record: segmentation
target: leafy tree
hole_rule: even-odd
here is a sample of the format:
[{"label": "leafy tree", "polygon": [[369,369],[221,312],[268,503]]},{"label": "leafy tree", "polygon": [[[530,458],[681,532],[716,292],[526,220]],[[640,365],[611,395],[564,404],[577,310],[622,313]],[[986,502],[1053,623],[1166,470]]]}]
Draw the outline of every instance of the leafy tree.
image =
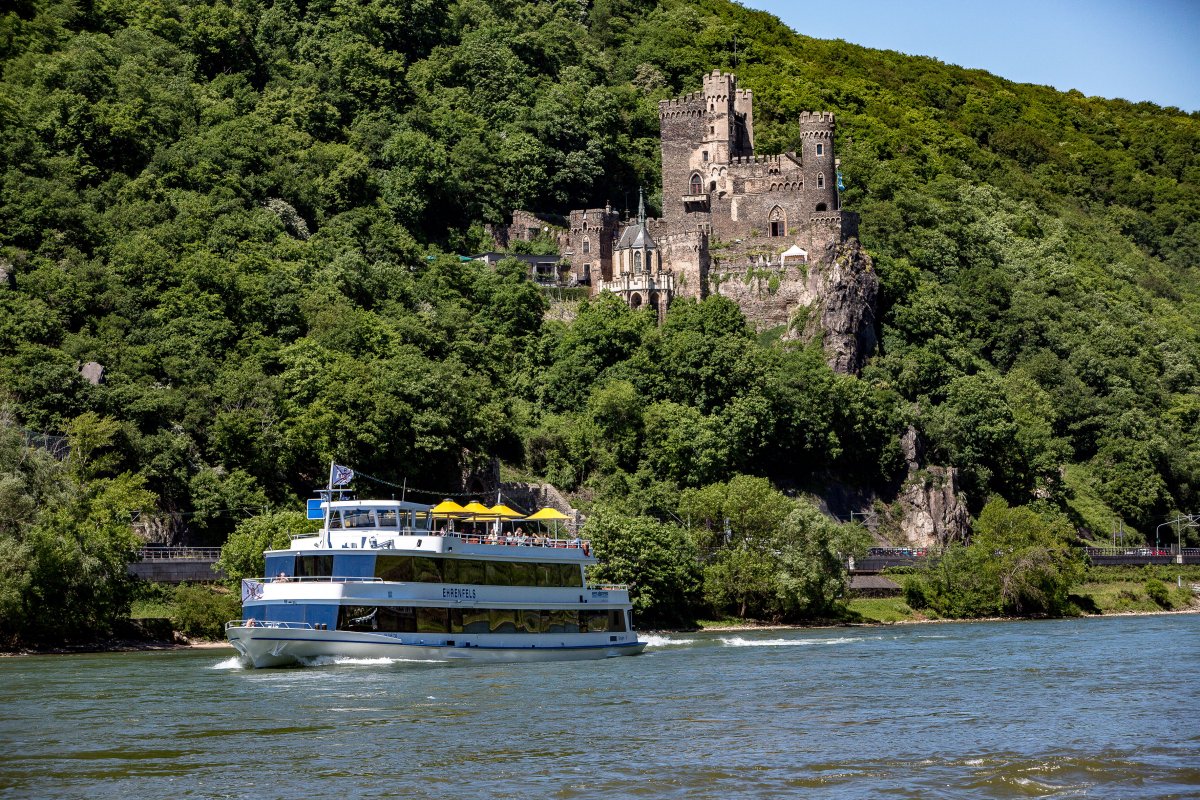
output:
[{"label": "leafy tree", "polygon": [[316,531],[320,525],[307,519],[303,513],[291,511],[275,511],[261,514],[245,520],[238,525],[222,547],[220,555],[213,569],[224,572],[233,584],[244,578],[259,578],[264,576],[265,568],[264,550],[287,549],[290,545],[292,535]]},{"label": "leafy tree", "polygon": [[584,531],[600,564],[592,568],[591,580],[598,582],[628,583],[639,625],[690,625],[699,609],[699,578],[694,547],[681,529],[647,517],[628,517],[601,510],[589,517]]}]

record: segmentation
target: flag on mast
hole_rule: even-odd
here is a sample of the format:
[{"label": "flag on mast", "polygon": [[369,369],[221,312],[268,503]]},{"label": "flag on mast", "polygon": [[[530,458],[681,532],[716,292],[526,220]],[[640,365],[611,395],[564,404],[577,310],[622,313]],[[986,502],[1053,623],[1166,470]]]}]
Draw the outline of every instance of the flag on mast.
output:
[{"label": "flag on mast", "polygon": [[337,487],[349,484],[353,479],[355,473],[351,468],[344,466],[334,464],[332,469],[331,478],[331,486]]}]

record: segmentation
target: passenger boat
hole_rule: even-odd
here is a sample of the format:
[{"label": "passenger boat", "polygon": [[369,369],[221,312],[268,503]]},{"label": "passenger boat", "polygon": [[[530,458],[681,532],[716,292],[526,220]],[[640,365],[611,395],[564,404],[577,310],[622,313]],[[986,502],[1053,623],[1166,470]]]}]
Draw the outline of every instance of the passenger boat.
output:
[{"label": "passenger boat", "polygon": [[325,522],[318,533],[294,537],[289,549],[265,552],[266,578],[242,581],[243,618],[226,624],[227,640],[256,668],[312,663],[321,657],[381,658],[416,660],[531,661],[594,659],[642,653],[646,645],[633,630],[628,587],[586,583],[585,566],[596,563],[588,542],[575,537],[539,536],[456,531],[429,506],[397,500],[324,500],[320,504]]}]

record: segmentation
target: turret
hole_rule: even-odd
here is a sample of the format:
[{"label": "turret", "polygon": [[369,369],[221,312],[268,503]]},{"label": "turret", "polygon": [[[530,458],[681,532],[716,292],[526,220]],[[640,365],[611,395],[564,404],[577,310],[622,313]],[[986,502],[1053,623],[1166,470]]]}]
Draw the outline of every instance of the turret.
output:
[{"label": "turret", "polygon": [[801,161],[804,173],[804,202],[807,212],[831,211],[838,210],[837,167],[834,151],[835,117],[831,112],[802,112],[799,117],[799,124],[801,144]]}]

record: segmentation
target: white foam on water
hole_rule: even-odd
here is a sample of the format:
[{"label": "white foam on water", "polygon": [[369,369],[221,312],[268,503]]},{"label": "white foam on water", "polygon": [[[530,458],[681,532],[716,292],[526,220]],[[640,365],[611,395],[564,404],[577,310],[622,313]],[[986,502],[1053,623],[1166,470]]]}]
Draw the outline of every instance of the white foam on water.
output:
[{"label": "white foam on water", "polygon": [[845,637],[829,639],[821,638],[787,639],[750,639],[734,636],[736,637],[721,637],[720,641],[726,646],[733,647],[762,647],[795,646],[828,645],[844,644],[862,641],[862,637]]},{"label": "white foam on water", "polygon": [[653,634],[639,634],[639,639],[645,642],[650,647],[658,647],[688,645],[695,643],[696,639],[684,638],[675,638]]},{"label": "white foam on water", "polygon": [[400,663],[447,663],[443,660],[420,659],[385,657],[365,658],[361,657],[339,656],[314,656],[299,659],[303,665],[316,667],[325,666],[383,666]]},{"label": "white foam on water", "polygon": [[213,665],[210,669],[219,670],[238,670],[247,669],[249,665],[238,656],[234,656]]}]

